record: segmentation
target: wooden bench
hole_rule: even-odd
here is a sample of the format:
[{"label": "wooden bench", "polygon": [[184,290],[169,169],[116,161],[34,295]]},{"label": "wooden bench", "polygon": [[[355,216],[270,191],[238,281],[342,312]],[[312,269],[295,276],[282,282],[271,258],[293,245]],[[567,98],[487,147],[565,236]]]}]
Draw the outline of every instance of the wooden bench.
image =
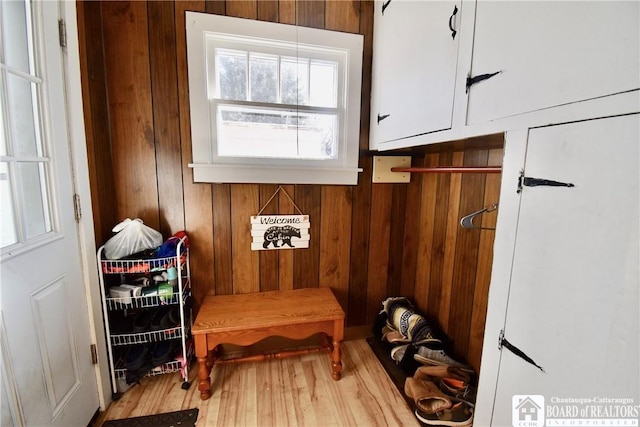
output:
[{"label": "wooden bench", "polygon": [[198,377],[198,386],[202,400],[208,399],[211,395],[210,374],[215,362],[230,361],[222,358],[221,344],[232,344],[242,346],[247,346],[269,337],[276,336],[299,340],[321,333],[323,338],[321,346],[315,349],[293,350],[261,355],[236,358],[232,361],[247,360],[261,360],[267,358],[276,358],[323,350],[330,352],[332,364],[332,378],[339,381],[342,368],[340,346],[344,336],[344,312],[329,288],[307,288],[288,291],[273,291],[245,294],[210,296],[205,297],[192,328],[195,344],[196,356],[199,364]]}]

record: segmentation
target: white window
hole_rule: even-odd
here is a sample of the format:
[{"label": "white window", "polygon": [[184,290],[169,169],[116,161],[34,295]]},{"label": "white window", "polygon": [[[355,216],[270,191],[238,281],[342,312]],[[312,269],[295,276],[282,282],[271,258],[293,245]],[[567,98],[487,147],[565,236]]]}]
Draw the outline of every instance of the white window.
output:
[{"label": "white window", "polygon": [[358,165],[362,60],[362,36],[352,34],[201,13],[186,12],[193,164],[195,182],[275,183],[308,184],[357,184]]}]

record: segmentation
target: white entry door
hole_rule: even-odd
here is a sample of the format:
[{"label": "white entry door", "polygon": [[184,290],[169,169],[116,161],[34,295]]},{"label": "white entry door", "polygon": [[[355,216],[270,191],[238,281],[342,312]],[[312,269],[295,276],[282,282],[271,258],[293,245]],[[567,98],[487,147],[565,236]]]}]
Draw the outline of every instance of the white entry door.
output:
[{"label": "white entry door", "polygon": [[[624,422],[638,421],[637,412],[628,412],[624,402],[631,406],[640,404],[640,333],[639,280],[640,120],[638,114],[529,130],[524,176],[573,184],[575,187],[527,186],[522,187],[507,312],[504,327],[505,338],[543,368],[543,372],[503,346],[501,357],[491,426],[580,425],[638,425]],[[597,419],[589,424],[566,421],[566,418]],[[516,412],[519,404],[531,412],[526,414]]]},{"label": "white entry door", "polygon": [[0,353],[2,384],[2,425],[53,426],[86,426],[99,406],[96,374],[91,359],[89,322],[74,209],[73,173],[68,140],[63,69],[63,50],[59,44],[58,21],[60,3],[51,1],[3,0],[0,4],[1,42],[0,49],[0,160],[1,292]]}]

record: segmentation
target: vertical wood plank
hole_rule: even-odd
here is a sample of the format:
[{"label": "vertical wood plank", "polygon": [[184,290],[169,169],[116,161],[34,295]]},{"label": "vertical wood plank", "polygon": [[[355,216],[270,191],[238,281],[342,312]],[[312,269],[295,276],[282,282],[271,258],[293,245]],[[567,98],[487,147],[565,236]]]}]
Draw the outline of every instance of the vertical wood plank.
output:
[{"label": "vertical wood plank", "polygon": [[119,219],[140,217],[145,224],[157,230],[159,225],[158,198],[153,125],[151,106],[151,93],[149,67],[149,48],[146,3],[134,1],[101,2],[103,16],[104,32],[104,48],[105,62],[110,65],[106,78],[109,104],[109,114],[111,130],[111,149],[113,160],[116,211]]},{"label": "vertical wood plank", "polygon": [[296,24],[296,0],[278,0],[278,8],[279,22],[286,24]]},{"label": "vertical wood plank", "polygon": [[204,1],[181,1],[175,3],[176,43],[178,102],[179,109],[182,170],[185,228],[189,236],[190,246],[192,292],[195,301],[196,311],[203,297],[216,292],[214,283],[217,272],[214,268],[213,213],[212,206],[211,184],[194,184],[193,179],[193,172],[188,166],[192,159],[191,142],[189,95],[187,71],[185,18],[185,10],[204,11]]},{"label": "vertical wood plank", "polygon": [[[421,218],[421,208],[422,186],[423,174],[412,174],[411,181],[407,187],[406,205],[402,207],[401,212],[404,212],[405,222],[404,220],[402,262],[400,274],[400,288],[399,295],[413,298],[416,284],[417,262],[419,239],[419,226]],[[424,167],[424,156],[418,158],[412,159],[412,165],[416,167]]]},{"label": "vertical wood plank", "polygon": [[[444,257],[442,281],[442,286],[440,296],[440,305],[438,315],[439,323],[445,332],[448,332],[449,326],[449,316],[453,283],[453,278],[457,233],[459,225],[459,209],[462,175],[458,173],[451,174],[449,190],[449,207],[446,220],[446,231],[444,251]],[[452,162],[451,164],[455,166],[463,166],[464,152],[459,151],[453,153]]]},{"label": "vertical wood plank", "polygon": [[360,27],[359,23],[360,7],[361,1],[345,0],[325,0],[325,11],[326,15],[325,20],[325,29],[353,33],[358,33]]},{"label": "vertical wood plank", "polygon": [[295,202],[304,215],[309,215],[310,223],[310,240],[309,247],[305,249],[294,250],[294,288],[318,287],[319,283],[319,262],[320,240],[322,232],[321,226],[322,222],[321,213],[321,186],[313,185],[295,185]]},{"label": "vertical wood plank", "polygon": [[164,236],[168,237],[185,228],[184,213],[182,169],[180,137],[178,90],[177,85],[178,79],[177,75],[176,28],[173,2],[148,2],[149,28],[149,42],[154,133],[156,153],[158,188],[158,201],[160,213],[160,230]]},{"label": "vertical wood plank", "polygon": [[78,3],[78,31],[84,114],[87,153],[96,246],[100,246],[112,236],[111,228],[120,221],[113,199],[116,192],[114,182],[112,159],[110,143],[110,122],[103,119],[108,116],[108,110],[105,66],[103,52],[103,39],[101,6],[99,2],[82,1]]},{"label": "vertical wood plank", "polygon": [[[289,250],[278,251],[278,290],[290,290],[294,288],[293,284],[294,270],[294,251]],[[298,214],[292,202],[289,197],[294,197],[295,191],[295,187],[292,185],[283,185],[281,191],[278,196],[279,212],[284,215],[291,214]]]},{"label": "vertical wood plank", "polygon": [[226,0],[205,0],[205,6],[204,11],[207,13],[221,15],[226,15]]},{"label": "vertical wood plank", "polygon": [[[278,254],[283,250],[267,250],[265,251],[258,251],[259,259],[260,276],[259,281],[259,287],[260,291],[278,290]],[[259,206],[258,211],[263,210],[261,215],[278,214],[278,200],[276,196],[268,205],[266,204],[273,195],[277,189],[277,185],[259,185]]]},{"label": "vertical wood plank", "polygon": [[[460,358],[466,357],[468,346],[474,290],[476,282],[476,274],[478,258],[478,249],[480,238],[480,230],[464,229],[457,223],[457,234],[452,286],[448,333],[453,342],[454,355]],[[476,173],[472,174],[463,174],[461,178],[461,187],[459,216],[463,216],[481,209],[484,198],[484,191],[486,174]],[[464,166],[487,166],[488,150],[465,151],[464,160]]]},{"label": "vertical wood plank", "polygon": [[258,212],[258,186],[254,184],[233,184],[231,188],[231,219],[232,241],[232,264],[233,294],[259,292],[259,260],[258,251],[251,251],[251,234],[250,217]]},{"label": "vertical wood plank", "polygon": [[386,293],[387,296],[397,296],[401,294],[401,281],[404,251],[404,247],[405,209],[407,197],[407,184],[394,184],[392,192],[390,225],[389,252]]},{"label": "vertical wood plank", "polygon": [[[367,152],[369,148],[370,108],[371,82],[372,59],[373,43],[373,26],[374,6],[373,1],[366,0],[359,3],[361,10],[359,23],[360,27],[360,32],[363,36],[363,51],[361,101],[360,146],[361,152]],[[362,164],[362,156],[359,163]]]},{"label": "vertical wood plank", "polygon": [[336,297],[347,315],[348,307],[349,269],[350,261],[352,194],[352,188],[345,186],[322,186],[321,231],[320,240],[319,285],[325,287],[331,287]]},{"label": "vertical wood plank", "polygon": [[325,21],[325,0],[298,0],[296,3],[296,23],[300,26],[324,29]]},{"label": "vertical wood plank", "polygon": [[234,290],[233,275],[232,270],[233,266],[232,247],[231,206],[231,190],[229,184],[212,184],[212,208],[213,235],[215,286],[215,294],[222,295],[232,294]]},{"label": "vertical wood plank", "polygon": [[278,0],[258,0],[257,3],[257,19],[260,20],[270,22],[278,22],[279,18],[278,14],[279,10],[278,5]]},{"label": "vertical wood plank", "polygon": [[[440,318],[440,306],[443,290],[443,282],[445,271],[446,240],[447,220],[449,209],[451,174],[435,174],[436,183],[435,202],[433,217],[434,229],[431,237],[432,245],[432,251],[430,260],[429,289],[429,297],[427,303],[427,313],[437,319],[441,327]],[[452,153],[443,153],[438,156],[439,165],[452,165]],[[423,195],[426,193],[423,188]]]},{"label": "vertical wood plank", "polygon": [[369,238],[371,207],[371,201],[372,157],[365,157],[360,159],[360,166],[364,169],[359,178],[359,184],[354,190],[353,199],[350,266],[348,308],[350,316],[347,320],[347,326],[366,324],[366,314],[370,309],[367,304],[369,257]]},{"label": "vertical wood plank", "polygon": [[[366,324],[373,324],[382,302],[387,296],[387,283],[391,218],[391,211],[393,184],[377,184],[372,187],[371,204],[371,216],[369,233],[369,259],[367,283],[367,310],[365,314]],[[376,311],[373,307],[379,307]]]},{"label": "vertical wood plank", "polygon": [[[431,290],[432,275],[436,275],[434,272],[434,253],[437,249],[435,236],[437,222],[436,217],[438,202],[438,176],[435,174],[422,174],[420,209],[420,214],[418,228],[417,267],[416,265],[414,300],[417,309],[430,317],[434,317],[438,313],[433,311],[431,302],[435,299]],[[424,162],[425,167],[433,167],[439,164],[439,154],[430,154],[425,157]]]},{"label": "vertical wood plank", "polygon": [[[484,336],[485,322],[492,265],[495,231],[485,229],[480,231],[477,271],[471,313],[471,320],[467,356],[467,362],[479,373]],[[484,193],[484,207],[488,207],[499,201],[499,197],[501,182],[501,174],[489,174],[486,178]],[[502,148],[489,150],[488,165],[497,165],[502,164],[504,152]],[[490,213],[482,215],[481,227],[496,228],[497,210]]]},{"label": "vertical wood plank", "polygon": [[253,19],[257,19],[257,0],[233,0],[226,2],[226,15],[229,16],[236,17]]}]

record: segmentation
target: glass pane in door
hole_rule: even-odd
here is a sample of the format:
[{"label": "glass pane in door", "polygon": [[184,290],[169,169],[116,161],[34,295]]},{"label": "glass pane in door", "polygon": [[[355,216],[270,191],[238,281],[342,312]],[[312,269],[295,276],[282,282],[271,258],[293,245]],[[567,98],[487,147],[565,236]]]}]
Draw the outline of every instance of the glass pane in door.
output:
[{"label": "glass pane in door", "polygon": [[29,48],[30,34],[30,26],[28,20],[29,15],[27,13],[26,7],[28,3],[24,1],[3,1],[1,7],[1,21],[3,52],[3,62],[8,66],[24,73],[31,74],[30,65],[34,62],[30,60],[32,49]]},{"label": "glass pane in door", "polygon": [[13,156],[42,156],[42,150],[38,141],[38,128],[36,124],[38,121],[38,116],[37,105],[34,101],[37,95],[36,90],[36,84],[19,76],[8,74],[6,79],[7,85],[6,89],[8,101],[8,122],[14,150],[13,151]]},{"label": "glass pane in door", "polygon": [[13,197],[11,189],[11,183],[8,166],[7,162],[0,162],[0,199],[3,201],[0,204],[0,247],[5,247],[17,243],[17,238],[13,208]]},{"label": "glass pane in door", "polygon": [[47,186],[45,170],[45,165],[40,162],[29,162],[27,163],[17,163],[17,173],[20,184],[20,195],[26,240],[46,233],[52,230],[51,225]]}]

